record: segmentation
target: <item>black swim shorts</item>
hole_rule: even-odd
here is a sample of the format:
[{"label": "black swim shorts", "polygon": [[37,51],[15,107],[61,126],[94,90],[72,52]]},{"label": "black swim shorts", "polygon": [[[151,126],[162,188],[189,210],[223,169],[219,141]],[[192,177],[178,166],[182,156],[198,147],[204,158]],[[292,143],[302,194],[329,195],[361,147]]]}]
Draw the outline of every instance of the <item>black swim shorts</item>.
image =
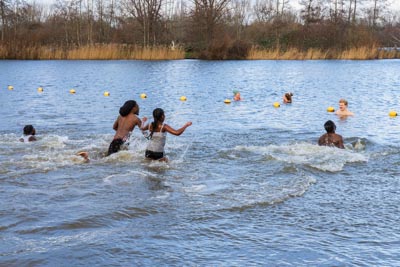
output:
[{"label": "black swim shorts", "polygon": [[107,156],[108,156],[119,151],[121,149],[121,145],[125,144],[124,143],[124,141],[122,139],[118,138],[119,139],[114,139],[111,143],[109,147]]},{"label": "black swim shorts", "polygon": [[156,160],[158,160],[164,157],[164,153],[162,152],[155,152],[147,150],[145,152],[145,157],[149,159]]}]

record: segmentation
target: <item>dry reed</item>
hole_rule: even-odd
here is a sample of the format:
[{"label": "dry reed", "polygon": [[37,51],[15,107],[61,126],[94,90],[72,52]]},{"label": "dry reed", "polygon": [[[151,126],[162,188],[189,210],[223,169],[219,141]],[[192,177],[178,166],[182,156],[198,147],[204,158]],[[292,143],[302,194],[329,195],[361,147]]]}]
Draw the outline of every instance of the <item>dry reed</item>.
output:
[{"label": "dry reed", "polygon": [[[29,59],[52,60],[66,59],[77,60],[120,60],[124,59],[141,60],[172,60],[185,58],[185,51],[181,48],[170,49],[172,48],[164,46],[150,47],[144,47],[132,45],[110,44],[97,44],[67,49],[62,47],[40,46],[14,47],[4,45],[0,45],[0,59]],[[379,49],[375,46],[367,47],[351,48],[343,51],[333,50],[324,50],[313,48],[303,51],[296,48],[292,48],[285,50],[279,48],[273,49],[261,49],[253,47],[249,51],[247,59],[254,60],[266,59],[271,60],[310,60],[333,59],[358,60],[379,59],[389,59],[400,58],[400,51],[387,49]]]},{"label": "dry reed", "polygon": [[32,46],[15,49],[9,49],[8,47],[0,45],[0,58],[7,59],[5,58],[14,59],[24,59],[57,60],[61,59],[76,60],[119,60],[124,59],[147,60],[166,60],[183,59],[185,54],[182,48],[178,48],[172,49],[168,47],[161,46],[153,47],[145,47],[124,45],[112,44],[108,44],[106,45],[99,45],[83,46],[70,49],[66,49],[61,47],[35,46]]},{"label": "dry reed", "polygon": [[254,60],[310,60],[333,59],[361,60],[378,59],[389,59],[400,58],[400,52],[393,50],[379,50],[377,47],[373,46],[369,47],[352,48],[347,50],[341,51],[334,51],[328,50],[324,51],[316,48],[311,48],[305,51],[301,51],[296,48],[291,48],[284,51],[280,49],[269,49],[271,50],[263,49],[251,48],[248,55],[247,59]]}]

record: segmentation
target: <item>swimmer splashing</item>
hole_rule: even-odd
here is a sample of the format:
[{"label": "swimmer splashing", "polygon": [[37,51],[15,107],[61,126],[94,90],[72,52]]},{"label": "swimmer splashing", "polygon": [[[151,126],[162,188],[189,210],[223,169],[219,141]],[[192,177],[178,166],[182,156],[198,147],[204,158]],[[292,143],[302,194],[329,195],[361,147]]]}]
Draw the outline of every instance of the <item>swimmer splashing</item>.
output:
[{"label": "swimmer splashing", "polygon": [[144,123],[147,119],[145,116],[141,121],[138,116],[139,114],[139,105],[134,100],[130,100],[125,102],[123,106],[120,108],[119,113],[120,114],[114,123],[113,128],[116,132],[114,137],[109,147],[107,155],[110,155],[119,151],[124,143],[129,140],[131,133],[136,125],[141,128],[143,119]]},{"label": "swimmer splashing", "polygon": [[145,153],[145,157],[148,159],[164,161],[168,161],[168,158],[164,156],[164,149],[166,142],[166,137],[168,133],[178,136],[182,134],[186,129],[188,127],[192,125],[192,122],[188,122],[180,128],[176,130],[164,123],[165,117],[164,111],[160,108],[153,109],[153,115],[154,121],[150,124],[148,124],[142,128],[143,131],[147,130],[151,131],[148,137],[149,141]]}]

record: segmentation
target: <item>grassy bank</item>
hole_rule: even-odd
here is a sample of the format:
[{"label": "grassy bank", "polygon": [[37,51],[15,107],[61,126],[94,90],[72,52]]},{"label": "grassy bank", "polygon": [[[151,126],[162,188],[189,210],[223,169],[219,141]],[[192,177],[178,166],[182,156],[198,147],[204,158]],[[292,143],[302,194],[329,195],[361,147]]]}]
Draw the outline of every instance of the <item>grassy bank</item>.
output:
[{"label": "grassy bank", "polygon": [[164,46],[152,47],[146,47],[112,44],[108,44],[104,45],[99,45],[83,46],[69,49],[60,47],[40,46],[20,47],[18,48],[14,47],[0,46],[0,59],[24,59],[47,60],[58,60],[62,59],[71,60],[117,60],[124,59],[147,60],[165,60],[184,59],[184,50],[177,48],[173,49]]},{"label": "grassy bank", "polygon": [[281,51],[280,49],[270,50],[266,50],[254,48],[250,49],[247,59],[256,60],[266,59],[273,60],[311,60],[332,59],[355,60],[385,59],[389,59],[400,58],[400,51],[394,51],[380,50],[376,47],[362,47],[358,48],[353,48],[346,50],[342,51],[334,50],[329,50],[323,51],[319,49],[309,49],[306,51],[301,51],[295,48],[290,49],[285,51]]},{"label": "grassy bank", "polygon": [[[102,45],[94,45],[69,48],[46,46],[27,46],[21,47],[0,45],[0,59],[23,59],[46,60],[58,60],[62,59],[73,60],[136,60],[173,60],[185,58],[185,51],[181,48],[172,49],[166,46],[150,47],[145,47],[129,45],[111,44],[106,44]],[[352,48],[344,51],[332,50],[309,49],[306,51],[302,51],[295,48],[289,49],[284,51],[279,49],[268,50],[255,48],[253,47],[248,51],[246,59],[253,60],[310,60],[333,59],[361,60],[378,59],[389,59],[400,58],[400,51],[391,50],[381,50],[376,47],[368,47]]]}]

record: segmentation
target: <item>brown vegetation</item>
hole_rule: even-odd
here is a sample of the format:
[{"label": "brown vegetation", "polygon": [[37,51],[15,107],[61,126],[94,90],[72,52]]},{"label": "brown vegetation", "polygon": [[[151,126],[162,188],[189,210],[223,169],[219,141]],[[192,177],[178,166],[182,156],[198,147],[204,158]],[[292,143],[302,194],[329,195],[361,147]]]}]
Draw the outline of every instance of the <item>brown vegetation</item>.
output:
[{"label": "brown vegetation", "polygon": [[330,50],[322,51],[321,49],[317,49],[311,48],[305,51],[300,51],[296,48],[292,48],[285,51],[278,49],[267,50],[263,49],[252,48],[249,53],[248,59],[254,59],[258,60],[262,59],[275,60],[286,60],[290,59],[295,60],[319,60],[332,59],[355,60],[383,59],[389,59],[400,58],[400,51],[392,50],[380,50],[376,47],[369,47],[351,48],[343,51],[335,50]]},{"label": "brown vegetation", "polygon": [[[152,60],[194,58],[221,60],[232,59],[364,59],[399,58],[399,50],[386,48],[400,48],[400,12],[396,13],[391,11],[385,0],[340,0],[326,1],[304,0],[192,0],[188,2],[175,0],[58,0],[48,9],[32,0],[0,0],[0,58],[5,59],[148,59]],[[300,9],[295,11],[289,4],[300,2]]]}]

